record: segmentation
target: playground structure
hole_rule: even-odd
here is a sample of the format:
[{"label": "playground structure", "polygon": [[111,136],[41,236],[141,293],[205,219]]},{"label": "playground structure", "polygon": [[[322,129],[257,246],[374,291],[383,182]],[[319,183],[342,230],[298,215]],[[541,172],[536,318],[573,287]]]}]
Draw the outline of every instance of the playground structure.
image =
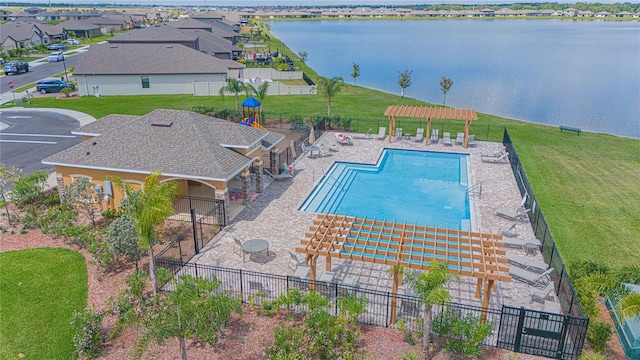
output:
[{"label": "playground structure", "polygon": [[250,97],[241,103],[242,109],[242,121],[239,123],[246,126],[251,126],[262,130],[266,130],[261,124],[260,114],[261,112],[261,104],[256,98]]}]

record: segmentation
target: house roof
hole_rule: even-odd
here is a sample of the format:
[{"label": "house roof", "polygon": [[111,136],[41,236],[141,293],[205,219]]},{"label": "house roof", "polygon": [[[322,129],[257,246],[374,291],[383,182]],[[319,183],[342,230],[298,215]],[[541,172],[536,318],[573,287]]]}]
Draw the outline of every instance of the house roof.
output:
[{"label": "house roof", "polygon": [[97,44],[91,46],[85,55],[79,58],[74,71],[75,75],[103,75],[178,74],[226,74],[229,68],[229,63],[212,56],[179,44]]},{"label": "house roof", "polygon": [[217,36],[205,30],[196,29],[198,30],[180,30],[187,34],[191,34],[198,37],[199,50],[206,53],[210,54],[225,53],[231,53],[235,51],[239,52],[241,49],[233,45],[231,41]]},{"label": "house roof", "polygon": [[115,114],[111,114],[100,119],[100,121],[96,121],[80,127],[73,130],[72,134],[76,135],[87,136],[99,136],[115,128],[118,128],[123,125],[131,121],[136,120],[140,116]]},{"label": "house roof", "polygon": [[34,33],[34,22],[16,21],[12,21],[0,25],[0,42],[4,42],[7,37],[10,37],[17,41],[26,41],[31,39]]},{"label": "house roof", "polygon": [[92,22],[94,20],[90,20],[86,19],[88,20],[68,20],[62,23],[61,24],[64,29],[73,31],[74,30],[79,30],[83,31],[88,30],[92,30],[99,29],[100,27]]},{"label": "house roof", "polygon": [[109,40],[110,43],[115,43],[134,42],[138,43],[147,42],[163,42],[167,43],[176,42],[194,42],[197,40],[197,36],[186,34],[177,29],[166,24],[156,24],[147,28],[136,29],[117,35]]},{"label": "house roof", "polygon": [[166,23],[168,26],[179,29],[201,29],[211,31],[212,25],[204,22],[188,18],[184,18],[186,19],[181,19],[177,21],[173,21]]},{"label": "house roof", "polygon": [[[43,164],[80,168],[146,174],[159,169],[163,175],[204,180],[228,181],[251,164],[252,160],[231,148],[249,148],[266,143],[274,144],[282,140],[285,136],[188,111],[159,109],[133,120],[128,120],[120,115],[104,119],[114,127],[95,138],[81,143],[43,160]],[[88,125],[77,130],[86,131]]]}]

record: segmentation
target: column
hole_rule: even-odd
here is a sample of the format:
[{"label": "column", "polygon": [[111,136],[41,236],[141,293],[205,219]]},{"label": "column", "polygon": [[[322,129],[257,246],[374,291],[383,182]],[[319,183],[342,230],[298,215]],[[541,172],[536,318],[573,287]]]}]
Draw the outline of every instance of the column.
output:
[{"label": "column", "polygon": [[279,156],[278,149],[274,147],[271,151],[270,156],[270,170],[274,175],[278,174],[279,164],[278,165]]},{"label": "column", "polygon": [[250,192],[250,182],[249,184],[250,179],[248,170],[247,170],[242,173],[241,172],[242,192],[242,201],[243,205],[247,205],[248,203]]},{"label": "column", "polygon": [[224,222],[225,224],[229,224],[230,220],[230,194],[228,188],[224,190],[215,190],[215,199],[218,200],[223,200],[224,202],[224,215],[225,217]]},{"label": "column", "polygon": [[263,169],[263,161],[261,158],[260,160],[256,165],[255,167],[256,171],[256,191],[257,193],[261,193],[263,189],[262,179]]}]

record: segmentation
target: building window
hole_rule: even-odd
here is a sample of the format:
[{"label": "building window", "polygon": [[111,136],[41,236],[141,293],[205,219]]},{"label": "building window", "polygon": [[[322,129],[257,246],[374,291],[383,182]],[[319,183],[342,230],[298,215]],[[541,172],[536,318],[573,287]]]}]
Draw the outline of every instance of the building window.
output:
[{"label": "building window", "polygon": [[141,76],[142,88],[150,88],[149,76]]}]

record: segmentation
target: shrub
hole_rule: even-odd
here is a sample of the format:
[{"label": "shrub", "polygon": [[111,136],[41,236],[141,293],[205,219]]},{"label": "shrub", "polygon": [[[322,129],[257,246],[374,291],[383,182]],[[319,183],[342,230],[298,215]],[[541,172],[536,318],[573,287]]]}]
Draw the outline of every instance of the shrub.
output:
[{"label": "shrub", "polygon": [[60,89],[60,92],[66,96],[67,97],[71,96],[70,95],[73,91],[72,89],[68,87],[63,87],[65,88]]},{"label": "shrub", "polygon": [[606,359],[603,355],[596,353],[592,353],[588,354],[584,354],[579,357],[579,360],[606,360]]},{"label": "shrub", "polygon": [[589,325],[587,332],[587,338],[593,349],[597,352],[601,352],[605,350],[607,341],[610,339],[612,332],[611,325],[605,322],[596,319],[594,320],[592,319]]},{"label": "shrub", "polygon": [[122,216],[123,212],[118,209],[107,209],[101,213],[102,216],[108,224],[112,223],[115,220],[121,216]]},{"label": "shrub", "polygon": [[493,324],[489,323],[481,323],[480,317],[469,313],[462,317],[457,317],[454,312],[449,310],[441,313],[436,316],[433,322],[433,332],[444,339],[445,344],[444,346],[445,350],[457,355],[468,356],[478,356],[482,354],[481,342],[492,333]]},{"label": "shrub", "polygon": [[205,115],[209,115],[215,112],[215,108],[209,106],[201,105],[196,105],[192,107],[192,111],[197,113]]},{"label": "shrub", "polygon": [[42,197],[44,188],[48,175],[46,171],[39,171],[28,175],[16,181],[12,189],[11,200],[17,205],[21,207],[34,203]]},{"label": "shrub", "polygon": [[291,115],[288,120],[289,123],[303,124],[304,120],[304,118],[300,115]]},{"label": "shrub", "polygon": [[128,215],[123,215],[112,222],[109,226],[105,234],[106,241],[109,247],[110,252],[116,257],[124,256],[128,262],[136,262],[136,265],[142,254],[138,245],[138,239],[135,226],[135,220]]},{"label": "shrub", "polygon": [[77,356],[78,354],[88,359],[92,359],[105,353],[103,347],[104,341],[102,321],[104,316],[99,312],[95,311],[91,308],[86,308],[81,312],[77,312],[73,314],[70,320],[70,324],[72,328],[73,338],[73,342]]}]

